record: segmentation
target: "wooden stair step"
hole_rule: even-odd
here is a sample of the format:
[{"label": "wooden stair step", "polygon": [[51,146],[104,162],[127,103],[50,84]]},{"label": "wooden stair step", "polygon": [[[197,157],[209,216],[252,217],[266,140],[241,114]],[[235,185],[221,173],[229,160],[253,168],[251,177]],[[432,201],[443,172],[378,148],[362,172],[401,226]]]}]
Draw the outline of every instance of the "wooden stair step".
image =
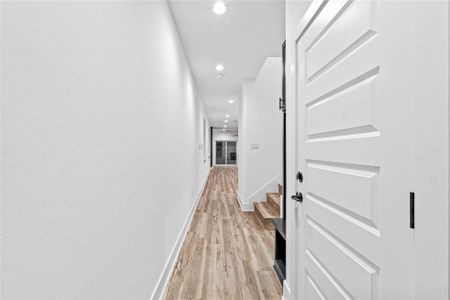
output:
[{"label": "wooden stair step", "polygon": [[255,210],[259,215],[262,219],[266,220],[270,220],[275,218],[279,218],[280,217],[279,210],[278,210],[268,203],[266,202],[259,202],[255,203]]},{"label": "wooden stair step", "polygon": [[276,193],[266,193],[266,201],[270,204],[276,209],[279,211],[280,210],[281,196],[280,194]]},{"label": "wooden stair step", "polygon": [[274,226],[272,222],[272,219],[277,218],[279,218],[279,210],[275,210],[272,205],[266,202],[258,202],[254,204],[255,212],[257,221],[261,224],[261,226],[267,230],[274,230]]}]

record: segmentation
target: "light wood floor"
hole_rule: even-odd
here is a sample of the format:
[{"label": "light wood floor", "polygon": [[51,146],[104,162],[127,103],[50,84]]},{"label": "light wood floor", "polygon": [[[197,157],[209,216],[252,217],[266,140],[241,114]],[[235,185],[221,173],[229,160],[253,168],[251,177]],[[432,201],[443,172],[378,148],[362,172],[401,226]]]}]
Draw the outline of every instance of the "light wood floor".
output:
[{"label": "light wood floor", "polygon": [[273,268],[274,244],[274,232],[263,228],[257,220],[255,214],[250,212],[245,213],[241,211],[236,198],[237,184],[237,169],[233,167],[215,167],[211,171],[208,181],[183,245],[166,293],[166,299],[280,299],[282,290]]}]

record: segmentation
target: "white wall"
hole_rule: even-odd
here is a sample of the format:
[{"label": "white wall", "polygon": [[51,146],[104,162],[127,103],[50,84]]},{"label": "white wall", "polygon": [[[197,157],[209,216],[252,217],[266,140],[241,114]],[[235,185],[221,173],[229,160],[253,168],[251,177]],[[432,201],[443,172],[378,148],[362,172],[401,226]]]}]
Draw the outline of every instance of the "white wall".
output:
[{"label": "white wall", "polygon": [[236,129],[231,129],[224,131],[221,129],[214,129],[213,132],[213,165],[216,165],[216,141],[233,141],[237,142],[238,140],[238,130]]},{"label": "white wall", "polygon": [[[276,190],[276,183],[281,182],[282,164],[282,114],[278,109],[278,99],[281,95],[282,62],[280,57],[268,57],[264,63],[255,80],[244,82],[240,101],[239,136],[240,146],[238,156],[243,155],[238,159],[239,175],[239,195],[241,203],[244,209],[251,209],[252,203],[256,201],[265,201],[264,192]],[[258,149],[251,149],[253,145],[258,145]]]},{"label": "white wall", "polygon": [[45,299],[82,298],[149,299],[154,289],[197,196],[209,168],[209,161],[203,162],[203,109],[198,97],[192,76],[166,2],[113,2],[10,1],[2,2],[1,105],[1,213],[2,223],[1,234],[2,256],[1,275],[2,299],[23,298]]},{"label": "white wall", "polygon": [[245,116],[247,112],[246,109],[246,98],[249,93],[249,87],[253,82],[252,80],[248,80],[243,82],[238,104],[239,111],[238,116],[238,135],[237,154],[238,176],[238,187],[237,196],[242,209],[250,209],[253,207],[251,205],[243,206],[243,200],[245,193],[245,181],[246,175],[245,158],[246,154],[244,145],[246,145],[245,140],[246,142],[246,120]]}]

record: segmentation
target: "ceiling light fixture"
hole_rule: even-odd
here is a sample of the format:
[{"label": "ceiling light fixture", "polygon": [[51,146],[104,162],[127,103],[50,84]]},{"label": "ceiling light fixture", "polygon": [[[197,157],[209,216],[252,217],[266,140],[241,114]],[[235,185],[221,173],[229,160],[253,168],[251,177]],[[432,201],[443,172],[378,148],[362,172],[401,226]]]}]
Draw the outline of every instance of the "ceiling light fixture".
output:
[{"label": "ceiling light fixture", "polygon": [[221,2],[219,1],[215,3],[213,7],[213,12],[218,15],[222,14],[226,12],[226,6]]},{"label": "ceiling light fixture", "polygon": [[222,126],[225,128],[227,128],[227,125]]},{"label": "ceiling light fixture", "polygon": [[225,123],[229,122],[227,121],[229,120],[224,120]]},{"label": "ceiling light fixture", "polygon": [[233,104],[234,102],[235,101],[231,99],[229,100],[228,101],[229,104]]},{"label": "ceiling light fixture", "polygon": [[220,73],[216,76],[219,78],[223,78],[225,76],[221,73]]},{"label": "ceiling light fixture", "polygon": [[231,116],[228,114],[227,113],[226,118],[229,118]]},{"label": "ceiling light fixture", "polygon": [[221,64],[217,64],[219,65],[215,65],[217,66],[215,67],[217,71],[218,71],[220,72],[224,70],[224,66]]}]

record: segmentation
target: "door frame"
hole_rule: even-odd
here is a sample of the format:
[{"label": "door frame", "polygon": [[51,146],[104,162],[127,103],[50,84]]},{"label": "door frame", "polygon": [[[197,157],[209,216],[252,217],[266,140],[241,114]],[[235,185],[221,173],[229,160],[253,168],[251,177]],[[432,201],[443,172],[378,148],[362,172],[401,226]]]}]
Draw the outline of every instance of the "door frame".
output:
[{"label": "door frame", "polygon": [[[411,189],[416,193],[415,236],[415,278],[414,291],[416,299],[427,297],[450,298],[449,290],[450,282],[449,270],[450,266],[450,224],[449,220],[450,212],[449,198],[450,194],[450,162],[449,158],[450,140],[449,70],[450,66],[449,38],[450,28],[449,18],[450,8],[448,1],[436,1],[431,5],[427,2],[414,2],[414,28],[415,48],[423,51],[415,51],[414,56],[415,71],[414,78],[416,83],[413,88],[415,110],[413,119],[415,147],[414,161],[414,183]],[[293,40],[293,33],[306,26],[323,1],[317,0],[311,4],[295,27],[286,20],[287,50],[286,72],[287,142],[287,225],[287,235],[286,279],[283,285],[283,295],[285,299],[298,299],[298,280],[297,276],[298,254],[298,244],[296,226],[297,202],[291,201],[289,196],[295,194],[296,182],[298,144],[297,137],[298,112],[295,97],[295,44]],[[425,199],[433,199],[433,206]],[[434,69],[431,77],[430,66]],[[437,234],[439,238],[429,238]]]},{"label": "door frame", "polygon": [[[297,125],[298,121],[297,114],[297,104],[295,100],[295,35],[298,29],[301,25],[301,21],[306,13],[311,9],[312,0],[304,1],[286,1],[286,64],[286,98],[285,98],[286,112],[286,178],[286,278],[283,283],[283,299],[297,299],[297,284],[298,280],[297,275],[298,257],[296,225],[297,219],[297,202],[291,200],[290,196],[295,194],[296,188],[297,158],[298,149],[297,136]],[[302,15],[299,17],[295,14]]]},{"label": "door frame", "polygon": [[210,130],[210,136],[209,134],[210,142],[210,166],[212,169],[213,165],[213,128],[211,125]]},{"label": "door frame", "polygon": [[[415,43],[414,59],[417,72],[413,73],[415,83],[413,87],[415,112],[414,117],[414,139],[415,143],[414,170],[413,178],[416,203],[415,208],[415,259],[416,263],[415,290],[416,298],[450,298],[449,287],[449,272],[450,268],[449,251],[450,233],[449,226],[450,207],[449,202],[450,197],[449,186],[450,173],[449,158],[450,125],[449,118],[449,73],[450,5],[448,1],[433,1],[431,6],[428,2],[415,1],[414,37]],[[430,278],[427,274],[434,274]],[[429,203],[432,198],[434,203]]]},{"label": "door frame", "polygon": [[282,181],[283,185],[282,202],[283,206],[282,213],[282,218],[286,221],[286,204],[287,196],[286,198],[287,182],[287,171],[286,164],[287,166],[286,143],[286,139],[287,135],[286,128],[287,124],[286,115],[286,60],[286,39],[282,45],[282,95],[280,101],[283,101],[283,106],[279,108],[282,110],[283,117],[282,142]]}]

